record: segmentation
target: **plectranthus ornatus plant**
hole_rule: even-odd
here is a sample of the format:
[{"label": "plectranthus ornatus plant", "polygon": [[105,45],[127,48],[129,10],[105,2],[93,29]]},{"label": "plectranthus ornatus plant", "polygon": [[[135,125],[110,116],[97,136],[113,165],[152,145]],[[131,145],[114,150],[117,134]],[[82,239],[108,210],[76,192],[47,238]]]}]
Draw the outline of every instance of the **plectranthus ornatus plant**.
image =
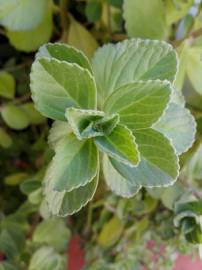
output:
[{"label": "plectranthus ornatus plant", "polygon": [[118,195],[125,197],[132,197],[143,187],[147,188],[158,187],[166,187],[173,184],[177,179],[179,171],[179,155],[186,151],[193,143],[195,132],[195,122],[189,111],[185,108],[183,99],[174,88],[174,82],[177,71],[177,57],[173,48],[166,42],[136,39],[131,39],[115,44],[108,44],[97,50],[91,62],[83,53],[72,47],[62,44],[48,44],[41,47],[32,66],[31,77],[31,85],[32,97],[38,110],[43,115],[56,121],[50,130],[49,143],[55,154],[47,170],[44,181],[44,195],[51,214],[64,216],[78,211],[92,199],[98,185],[100,173],[104,176],[108,188]]}]

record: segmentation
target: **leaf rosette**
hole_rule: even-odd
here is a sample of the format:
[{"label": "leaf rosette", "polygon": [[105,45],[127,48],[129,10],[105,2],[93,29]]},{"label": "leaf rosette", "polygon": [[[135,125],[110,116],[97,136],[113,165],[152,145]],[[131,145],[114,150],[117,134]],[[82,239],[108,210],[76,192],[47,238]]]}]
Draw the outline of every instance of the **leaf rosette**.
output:
[{"label": "leaf rosette", "polygon": [[115,44],[108,44],[97,50],[91,62],[82,52],[70,46],[63,44],[47,44],[41,47],[32,66],[31,77],[31,85],[32,97],[39,112],[45,116],[55,120],[50,131],[49,142],[55,154],[46,172],[44,192],[51,214],[63,216],[77,212],[92,199],[97,187],[100,169],[102,170],[108,187],[115,193],[123,197],[133,197],[143,186],[148,188],[170,186],[176,181],[179,171],[179,155],[187,150],[193,143],[195,132],[195,121],[190,113],[179,100],[173,84],[177,70],[177,55],[171,46],[166,42],[136,39],[131,39]]}]

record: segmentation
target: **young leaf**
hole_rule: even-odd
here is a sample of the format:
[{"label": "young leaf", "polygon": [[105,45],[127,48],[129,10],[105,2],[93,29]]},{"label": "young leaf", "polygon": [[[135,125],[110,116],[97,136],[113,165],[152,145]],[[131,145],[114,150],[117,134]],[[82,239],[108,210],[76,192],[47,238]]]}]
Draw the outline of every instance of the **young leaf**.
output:
[{"label": "young leaf", "polygon": [[94,137],[106,135],[110,134],[113,129],[115,128],[119,121],[119,116],[116,114],[109,115],[106,116],[103,112],[94,110],[85,110],[73,108],[68,108],[66,111],[65,115],[75,135],[76,135],[79,140]]},{"label": "young leaf", "polygon": [[50,173],[50,170],[48,170],[45,179],[45,198],[47,202],[49,209],[52,214],[52,215],[63,216],[71,215],[77,212],[89,202],[93,197],[97,187],[99,174],[90,182],[85,185],[86,186],[81,186],[69,192],[65,191],[61,192],[54,191],[53,189],[53,185]]},{"label": "young leaf", "polygon": [[65,117],[67,118],[68,122],[72,129],[74,133],[77,137],[79,140],[93,137],[103,135],[103,132],[97,131],[93,128],[93,123],[97,120],[102,119],[100,118],[104,117],[104,113],[100,111],[92,110],[85,110],[73,108],[71,107],[66,110]]},{"label": "young leaf", "polygon": [[179,171],[179,162],[175,152],[168,139],[167,139],[160,133],[154,130],[150,129],[143,129],[135,132],[136,140],[140,154],[140,162],[137,167],[132,168],[119,162],[114,159],[110,159],[112,164],[117,171],[133,185],[140,185],[148,187],[160,187],[172,185],[175,181],[178,175]]},{"label": "young leaf", "polygon": [[117,125],[109,135],[108,135],[97,137],[94,140],[95,143],[101,151],[121,162],[127,165],[132,167],[137,165],[139,161],[139,154],[137,145],[135,141],[135,138],[130,130],[126,127],[122,125]]},{"label": "young leaf", "polygon": [[196,129],[196,124],[194,119],[190,112],[185,108],[175,103],[170,103],[165,113],[162,117],[157,123],[153,125],[153,128],[157,130],[163,134],[168,138],[170,139],[177,152],[178,155],[182,154],[182,153],[187,151],[192,145],[194,141],[195,137]]},{"label": "young leaf", "polygon": [[66,44],[58,43],[49,43],[47,44],[46,44],[40,48],[36,56],[38,58],[43,57],[54,58],[61,61],[65,61],[69,63],[75,63],[82,67],[82,68],[87,69],[92,73],[92,68],[90,63],[88,59],[82,51],[77,50],[77,49]]},{"label": "young leaf", "polygon": [[172,90],[169,81],[149,81],[145,82],[141,81],[139,82],[134,82],[125,85],[121,87],[111,94],[105,103],[104,107],[104,111],[109,114],[118,113],[120,117],[120,122],[122,123],[132,130],[134,130],[151,127],[151,125],[157,121],[162,114],[166,107]]},{"label": "young leaf", "polygon": [[14,105],[7,105],[3,107],[1,112],[4,122],[11,128],[18,130],[24,129],[24,128],[28,127],[29,123],[29,119],[27,115],[23,109],[18,106]]},{"label": "young leaf", "polygon": [[13,0],[0,0],[0,23],[8,29],[12,31],[27,31],[32,29],[38,26],[41,22],[47,9],[48,4],[48,0],[34,0],[36,1],[30,0],[17,0],[19,1]]},{"label": "young leaf", "polygon": [[2,71],[1,73],[0,71],[0,96],[7,98],[13,98],[15,93],[15,81],[12,75],[7,72]]},{"label": "young leaf", "polygon": [[52,12],[51,8],[48,8],[48,10],[43,19],[41,23],[36,27],[30,30],[22,31],[7,31],[6,34],[11,44],[17,49],[21,51],[27,52],[31,52],[36,50],[43,44],[49,41],[50,37],[51,37],[53,28],[52,17]]},{"label": "young leaf", "polygon": [[75,47],[80,50],[84,52],[89,58],[90,59],[93,55],[98,46],[98,44],[96,40],[86,28],[72,17],[70,18],[71,20],[69,29],[68,40],[68,44]]},{"label": "young leaf", "polygon": [[149,0],[149,4],[147,0],[140,1],[138,0],[124,0],[123,10],[124,14],[124,18],[126,22],[126,28],[127,32],[130,37],[136,37],[156,39],[163,39],[165,35],[166,26],[165,19],[164,4],[162,0]]},{"label": "young leaf", "polygon": [[96,51],[93,60],[93,69],[97,85],[101,108],[106,98],[117,89],[125,84],[128,84],[134,81],[141,80],[147,81],[148,80],[156,80],[156,79],[172,81],[174,80],[177,68],[177,59],[176,54],[171,45],[161,41],[157,41],[136,39],[131,39],[115,44],[117,45],[111,44],[105,45]]},{"label": "young leaf", "polygon": [[55,152],[56,152],[51,164],[48,170],[49,170],[50,177],[53,185],[53,189],[59,191],[70,191],[81,186],[85,185],[89,182],[93,180],[97,173],[99,164],[98,163],[98,153],[96,148],[92,140],[85,140],[79,141],[73,134],[69,134],[64,137],[56,147]]},{"label": "young leaf", "polygon": [[85,109],[94,109],[96,106],[96,88],[94,80],[92,76],[88,70],[82,68],[76,64],[68,63],[63,61],[59,61],[55,59],[51,59],[43,57],[35,61],[32,67],[31,78],[31,83],[32,97],[35,103],[37,108],[44,116],[52,118],[52,119],[65,121],[65,110],[69,107],[81,107]]},{"label": "young leaf", "polygon": [[122,197],[124,197],[129,198],[134,196],[141,188],[141,186],[137,186],[131,185],[131,184],[128,180],[121,176],[117,170],[115,170],[107,156],[108,155],[104,155],[103,162],[103,171],[106,182],[109,188],[116,194]]}]

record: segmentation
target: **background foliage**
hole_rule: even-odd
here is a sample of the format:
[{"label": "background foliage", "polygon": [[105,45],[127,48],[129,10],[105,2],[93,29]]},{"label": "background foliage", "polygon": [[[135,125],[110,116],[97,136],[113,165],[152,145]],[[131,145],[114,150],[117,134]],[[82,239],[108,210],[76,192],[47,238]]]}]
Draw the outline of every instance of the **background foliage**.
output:
[{"label": "background foliage", "polygon": [[[68,244],[72,235],[79,234],[83,240],[85,252],[86,269],[136,269],[145,266],[149,269],[172,269],[172,264],[178,252],[195,254],[202,253],[200,243],[202,243],[201,224],[202,207],[201,196],[202,164],[202,146],[201,142],[202,128],[202,64],[201,60],[202,50],[202,17],[200,1],[188,0],[80,0],[76,1],[26,0],[0,0],[0,63],[1,67],[0,76],[0,166],[1,184],[0,195],[0,242],[1,258],[0,269],[4,270],[27,269],[31,270],[54,269],[62,270],[67,268],[68,260]],[[165,189],[144,189],[131,199],[123,199],[108,192],[107,186],[101,182],[92,202],[75,216],[62,219],[50,217],[44,206],[42,198],[42,182],[45,170],[53,154],[46,142],[48,131],[52,123],[51,120],[47,120],[36,111],[30,98],[29,75],[35,52],[43,43],[59,41],[69,44],[83,51],[90,59],[99,46],[106,43],[122,41],[128,37],[137,37],[166,40],[176,48],[181,59],[175,85],[178,91],[182,91],[185,97],[186,105],[192,112],[197,122],[196,141],[188,153],[181,155],[181,173],[175,185]]]}]

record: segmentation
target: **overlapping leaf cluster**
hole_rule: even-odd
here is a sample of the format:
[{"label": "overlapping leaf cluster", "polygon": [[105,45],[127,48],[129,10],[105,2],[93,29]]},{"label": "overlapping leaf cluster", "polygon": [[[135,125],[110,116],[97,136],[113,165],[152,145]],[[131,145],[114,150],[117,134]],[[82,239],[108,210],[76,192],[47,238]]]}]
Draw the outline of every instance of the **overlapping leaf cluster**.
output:
[{"label": "overlapping leaf cluster", "polygon": [[38,110],[46,117],[56,120],[50,132],[49,142],[56,153],[46,173],[44,193],[52,214],[65,215],[74,213],[92,199],[97,187],[101,164],[108,187],[117,194],[126,197],[130,197],[137,193],[142,186],[147,188],[168,186],[173,184],[177,178],[179,169],[178,156],[189,148],[193,142],[195,130],[195,122],[172,86],[177,70],[177,59],[176,54],[172,47],[165,42],[135,39],[131,39],[115,44],[108,44],[97,50],[91,63],[82,53],[72,47],[61,44],[48,44],[40,48],[32,67],[31,78],[32,96]]}]

